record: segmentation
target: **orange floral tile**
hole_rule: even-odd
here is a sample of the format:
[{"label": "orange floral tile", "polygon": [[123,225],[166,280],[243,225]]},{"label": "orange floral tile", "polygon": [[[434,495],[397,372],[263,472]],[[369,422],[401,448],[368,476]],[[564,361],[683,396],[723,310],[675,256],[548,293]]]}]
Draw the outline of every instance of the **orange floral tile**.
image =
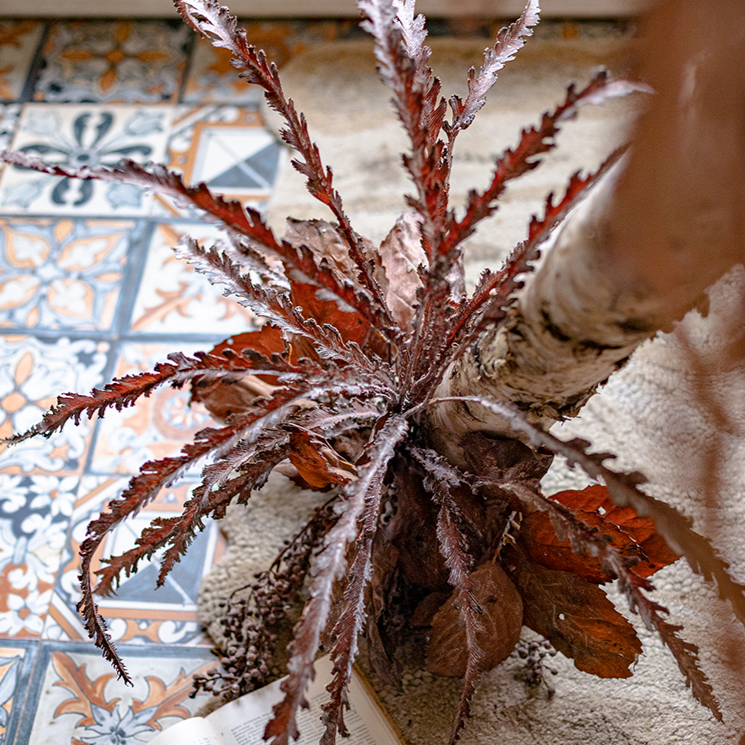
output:
[{"label": "orange floral tile", "polygon": [[41,636],[48,609],[79,481],[78,477],[26,476],[8,476],[0,473],[0,486],[3,496],[0,506],[0,637],[36,637]]},{"label": "orange floral tile", "polygon": [[0,100],[10,101],[17,100],[21,97],[30,69],[35,54],[42,36],[43,28],[43,23],[39,21],[28,20],[24,21],[0,21]]},{"label": "orange floral tile", "polygon": [[[165,584],[157,589],[156,582],[159,570],[158,556],[142,565],[136,575],[123,578],[115,596],[100,599],[100,611],[106,619],[113,639],[117,644],[163,644],[202,645],[211,643],[201,630],[197,617],[196,597],[201,579],[225,553],[225,541],[214,521],[207,521],[205,528],[191,545],[188,552],[169,574]],[[83,477],[74,511],[61,568],[49,611],[43,638],[58,640],[83,640],[88,638],[75,608],[79,598],[78,574],[80,570],[78,549],[85,536],[88,523],[127,487],[128,479],[93,477]],[[101,558],[120,554],[134,547],[136,538],[153,519],[177,515],[198,482],[189,481],[163,490],[157,499],[112,532],[95,558],[92,568],[94,572],[101,566]]]},{"label": "orange floral tile", "polygon": [[192,266],[176,256],[174,249],[182,235],[188,235],[204,245],[211,246],[218,244],[225,237],[217,229],[202,223],[160,223],[155,227],[131,320],[131,332],[143,333],[194,334],[219,334],[225,337],[255,328],[255,316],[234,298],[224,296],[220,286],[211,284],[206,276],[196,272]]},{"label": "orange floral tile", "polygon": [[118,221],[67,219],[0,219],[0,327],[62,329],[107,329],[111,327],[115,314],[127,256],[135,225],[132,221]]},{"label": "orange floral tile", "polygon": [[187,58],[186,48],[191,32],[182,23],[165,21],[65,21],[55,23],[43,50],[44,66],[35,87],[34,99],[38,101],[57,102],[121,103],[152,103],[176,101]]},{"label": "orange floral tile", "polygon": [[155,650],[144,648],[124,650],[125,662],[134,684],[130,688],[117,679],[110,666],[95,649],[77,644],[59,644],[48,642],[41,646],[22,721],[16,741],[36,745],[52,743],[72,743],[76,745],[106,745],[143,742],[152,738],[160,731],[194,714],[205,698],[190,699],[191,682],[195,674],[205,672],[212,664],[206,649],[162,648]]},{"label": "orange floral tile", "polygon": [[[58,394],[67,391],[88,392],[103,383],[103,372],[106,365],[109,345],[103,341],[62,339],[47,341],[26,336],[0,337],[0,438],[6,438],[15,433],[25,432],[41,420],[43,415],[56,401]],[[93,428],[89,420],[83,419],[78,426],[71,424],[48,438],[35,437],[16,445],[0,444],[0,472],[9,474],[44,473],[55,475],[74,475],[82,472],[89,447]]]}]

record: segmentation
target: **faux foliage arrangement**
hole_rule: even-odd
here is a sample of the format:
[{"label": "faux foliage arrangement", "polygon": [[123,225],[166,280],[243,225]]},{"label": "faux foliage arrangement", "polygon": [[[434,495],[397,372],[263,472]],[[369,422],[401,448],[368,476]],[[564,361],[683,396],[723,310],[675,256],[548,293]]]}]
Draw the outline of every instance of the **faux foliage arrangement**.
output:
[{"label": "faux foliage arrangement", "polygon": [[[358,0],[364,27],[374,38],[379,72],[411,144],[402,161],[414,187],[408,207],[379,247],[355,233],[302,116],[283,92],[277,70],[215,0],[176,0],[179,11],[193,28],[231,53],[245,81],[263,87],[268,104],[286,120],[282,138],[297,153],[293,165],[306,178],[308,191],[331,210],[334,221],[290,221],[284,238],[274,235],[257,212],[212,194],[203,183],[192,187],[162,165],[123,161],[117,168],[73,168],[45,163],[21,153],[4,153],[5,162],[55,175],[139,184],[199,208],[225,231],[224,243],[208,248],[186,238],[178,253],[266,321],[260,330],[234,336],[210,351],[189,357],[176,351],[152,372],[118,379],[89,395],[65,394],[37,426],[10,441],[50,435],[67,423],[129,406],[161,385],[191,385],[194,400],[202,401],[223,426],[201,431],[179,456],[146,463],[121,495],[90,525],[81,549],[81,611],[89,633],[124,680],[128,674],[112,644],[93,597],[113,593],[119,579],[161,551],[161,584],[208,517],[221,518],[230,503],[245,504],[276,467],[324,495],[311,519],[243,596],[230,601],[224,622],[230,642],[223,669],[197,683],[230,699],[266,682],[281,627],[298,600],[305,604],[290,644],[285,696],[266,728],[265,739],[281,745],[298,736],[296,720],[320,645],[331,651],[335,675],[325,707],[326,745],[345,733],[345,697],[360,634],[365,633],[372,666],[385,681],[396,681],[401,671],[396,652],[414,628],[428,630],[426,665],[432,673],[464,678],[450,739],[459,738],[479,676],[502,662],[518,644],[522,624],[540,633],[581,670],[603,677],[628,677],[642,647],[633,627],[614,608],[601,586],[616,579],[634,613],[667,644],[695,698],[721,720],[719,705],[699,664],[697,647],[679,637],[681,627],[666,621],[666,609],[649,598],[651,574],[682,556],[730,601],[738,618],[745,623],[745,595],[710,545],[679,512],[642,492],[643,476],[610,470],[608,453],[592,453],[584,440],[562,441],[537,424],[525,406],[478,396],[439,396],[444,377],[488,330],[510,322],[515,295],[545,241],[623,153],[614,152],[595,174],[573,177],[559,200],[550,197],[500,271],[485,271],[473,293],[466,295],[461,248],[480,222],[494,212],[508,183],[538,166],[542,155],[553,149],[558,128],[580,108],[638,88],[600,73],[581,89],[569,88],[563,101],[497,159],[487,188],[472,191],[459,214],[448,203],[456,138],[473,122],[500,70],[519,51],[538,19],[538,1],[530,0],[519,20],[501,31],[478,71],[469,71],[467,96],[444,99],[430,65],[423,17],[415,15],[412,0]],[[105,560],[94,587],[90,563],[107,535],[203,458],[202,480],[179,516],[155,519],[128,553]],[[512,439],[481,429],[459,438],[465,462],[453,464],[428,426],[427,411],[455,401],[478,405],[512,430]],[[544,496],[539,482],[557,453],[601,483],[583,490]]]}]

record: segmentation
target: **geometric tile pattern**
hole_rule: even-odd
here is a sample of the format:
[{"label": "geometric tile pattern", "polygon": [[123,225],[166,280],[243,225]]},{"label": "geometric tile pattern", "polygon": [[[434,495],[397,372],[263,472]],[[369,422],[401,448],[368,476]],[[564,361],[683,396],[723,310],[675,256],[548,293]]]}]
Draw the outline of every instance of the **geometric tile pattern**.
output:
[{"label": "geometric tile pattern", "polygon": [[[237,199],[247,206],[262,209],[270,194],[281,148],[277,139],[264,128],[259,112],[230,105],[212,105],[208,106],[180,106],[175,109],[168,146],[168,166],[182,172],[188,183],[204,182],[214,191],[228,198]],[[171,217],[182,215],[197,217],[198,212],[174,208],[170,200],[156,195],[156,214]]]},{"label": "geometric tile pattern", "polygon": [[157,103],[175,101],[187,60],[186,48],[193,38],[191,32],[183,23],[167,21],[124,21],[70,22],[66,21],[53,24],[44,51],[44,67],[37,82],[34,97],[36,101],[95,103]]},{"label": "geometric tile pattern", "polygon": [[234,300],[214,291],[206,276],[195,271],[193,267],[176,256],[174,249],[183,235],[189,235],[203,245],[211,246],[220,244],[224,237],[215,227],[202,223],[170,223],[160,222],[155,225],[144,265],[144,270],[131,317],[131,332],[151,334],[180,334],[187,328],[196,333],[211,333],[217,328],[226,336],[243,332],[255,327],[253,314]]}]

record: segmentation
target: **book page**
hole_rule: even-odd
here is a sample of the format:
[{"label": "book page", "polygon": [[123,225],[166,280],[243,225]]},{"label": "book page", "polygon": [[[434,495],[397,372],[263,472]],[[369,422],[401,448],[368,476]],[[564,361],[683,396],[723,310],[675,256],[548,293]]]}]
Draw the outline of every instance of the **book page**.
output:
[{"label": "book page", "polygon": [[[207,719],[218,736],[220,745],[259,745],[262,741],[265,726],[273,715],[272,707],[285,696],[280,689],[281,680],[276,682],[232,702],[209,715]],[[348,696],[352,708],[345,713],[345,721],[352,736],[343,740],[344,745],[402,745],[402,741],[360,676],[354,671]],[[331,680],[332,664],[328,656],[315,661],[316,677],[309,687],[306,695],[311,708],[298,711],[298,727],[301,733],[296,745],[317,745],[324,730],[321,720],[321,705],[329,699],[325,687]]]},{"label": "book page", "polygon": [[194,717],[180,722],[170,727],[150,740],[148,745],[221,745],[210,725],[204,718]]}]

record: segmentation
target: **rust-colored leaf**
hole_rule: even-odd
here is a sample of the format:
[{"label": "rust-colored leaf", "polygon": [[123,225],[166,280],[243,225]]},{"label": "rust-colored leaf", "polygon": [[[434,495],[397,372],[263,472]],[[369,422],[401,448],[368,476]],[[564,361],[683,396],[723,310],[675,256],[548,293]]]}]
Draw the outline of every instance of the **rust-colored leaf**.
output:
[{"label": "rust-colored leaf", "polygon": [[523,552],[511,549],[507,553],[509,575],[521,594],[524,606],[524,624],[548,639],[556,649],[572,659],[579,670],[606,678],[624,678],[633,675],[630,667],[643,649],[632,625],[619,613],[601,588],[574,573],[549,569],[533,561]]},{"label": "rust-colored leaf", "polygon": [[349,308],[350,312],[341,309],[336,299],[326,299],[319,296],[323,291],[316,286],[311,284],[293,281],[290,296],[294,305],[300,307],[303,314],[306,318],[313,319],[320,325],[328,324],[335,327],[346,342],[355,342],[364,347],[370,330],[370,323],[358,313]]},{"label": "rust-colored leaf", "polygon": [[271,324],[266,324],[258,330],[235,335],[230,337],[214,347],[209,354],[220,355],[226,350],[231,350],[239,354],[245,349],[250,349],[270,357],[273,353],[282,354],[286,351],[287,345],[284,339],[280,328]]},{"label": "rust-colored leaf", "polygon": [[[634,571],[641,576],[647,577],[679,558],[656,532],[654,522],[651,518],[639,516],[633,508],[615,506],[605,486],[594,485],[582,490],[567,490],[554,495],[550,498],[569,508],[578,519],[608,537],[612,546],[628,557],[638,558]],[[589,554],[575,554],[568,539],[558,537],[547,513],[538,512],[529,515],[524,519],[521,529],[521,539],[532,560],[552,569],[574,572],[584,579],[597,583],[609,582],[613,578],[603,571],[598,560]]]},{"label": "rust-colored leaf", "polygon": [[297,470],[300,476],[311,488],[322,489],[335,484],[345,484],[356,478],[357,474],[354,465],[342,459],[325,439],[304,430],[300,430],[292,433],[290,437],[290,447],[289,458],[292,464]]},{"label": "rust-colored leaf", "polygon": [[[480,627],[477,631],[476,638],[483,655],[479,662],[479,667],[482,671],[491,670],[508,657],[519,640],[523,615],[523,602],[514,584],[498,563],[486,562],[469,575],[473,585],[472,595],[482,610],[478,617]],[[426,663],[428,672],[447,677],[465,677],[468,655],[465,630],[457,603],[460,593],[456,589],[434,618]]]}]

